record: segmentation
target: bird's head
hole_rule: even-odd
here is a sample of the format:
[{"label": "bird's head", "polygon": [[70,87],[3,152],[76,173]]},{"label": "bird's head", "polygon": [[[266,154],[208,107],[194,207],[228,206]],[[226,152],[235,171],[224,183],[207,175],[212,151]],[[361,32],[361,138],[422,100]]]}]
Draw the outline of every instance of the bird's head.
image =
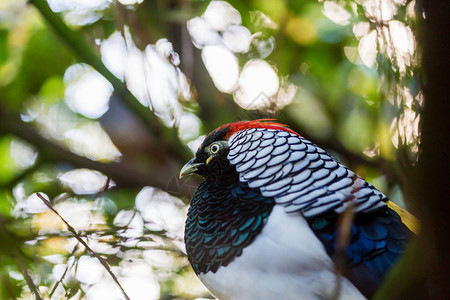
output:
[{"label": "bird's head", "polygon": [[220,127],[208,134],[196,153],[195,157],[188,162],[180,171],[180,178],[189,174],[197,174],[206,177],[214,176],[215,177],[219,177],[226,172],[230,172],[230,165],[227,159],[228,149],[228,141],[231,124],[227,124]]},{"label": "bird's head", "polygon": [[180,178],[186,175],[193,174],[197,174],[207,178],[211,177],[218,178],[225,176],[232,176],[236,173],[234,166],[231,166],[227,157],[229,150],[229,138],[238,132],[246,129],[255,128],[280,129],[293,132],[289,129],[285,125],[273,122],[273,119],[259,119],[261,120],[247,121],[242,121],[225,124],[208,134],[196,153],[195,157],[188,162],[180,171]]}]

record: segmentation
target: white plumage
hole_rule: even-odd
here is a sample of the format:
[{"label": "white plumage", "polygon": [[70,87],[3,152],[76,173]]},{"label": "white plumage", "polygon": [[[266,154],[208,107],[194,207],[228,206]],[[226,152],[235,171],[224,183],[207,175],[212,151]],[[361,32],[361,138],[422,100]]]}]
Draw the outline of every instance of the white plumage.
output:
[{"label": "white plumage", "polygon": [[[326,253],[324,247],[311,230],[303,217],[299,214],[287,214],[281,205],[275,205],[264,228],[252,244],[244,249],[242,255],[238,257],[228,266],[219,268],[216,273],[211,272],[199,274],[200,279],[212,292],[215,296],[222,300],[309,300],[330,299],[334,292],[336,276],[333,262]],[[346,278],[342,277],[342,284],[339,300],[366,299]]]}]

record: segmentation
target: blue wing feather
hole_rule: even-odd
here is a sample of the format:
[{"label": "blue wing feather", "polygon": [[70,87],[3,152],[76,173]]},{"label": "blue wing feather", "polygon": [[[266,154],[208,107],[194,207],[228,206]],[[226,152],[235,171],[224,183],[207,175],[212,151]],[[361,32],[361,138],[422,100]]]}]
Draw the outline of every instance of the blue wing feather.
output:
[{"label": "blue wing feather", "polygon": [[[402,223],[400,218],[396,212],[391,209],[386,207],[370,213],[361,213],[356,216],[351,229],[351,239],[346,251],[346,269],[345,276],[367,297],[372,296],[381,284],[385,276],[397,259],[404,253],[407,242],[413,235],[409,229]],[[336,240],[338,221],[337,222],[338,215],[334,213],[326,215],[308,219],[309,224],[316,235],[325,247],[328,254],[334,258],[337,252],[336,245]]]}]

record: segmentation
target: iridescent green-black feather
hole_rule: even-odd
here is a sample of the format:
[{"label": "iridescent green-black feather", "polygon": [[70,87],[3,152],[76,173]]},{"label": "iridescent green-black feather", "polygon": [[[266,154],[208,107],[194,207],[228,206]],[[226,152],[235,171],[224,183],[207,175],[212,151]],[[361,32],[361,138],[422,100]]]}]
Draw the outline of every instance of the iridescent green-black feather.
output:
[{"label": "iridescent green-black feather", "polygon": [[261,231],[271,212],[275,201],[271,198],[263,197],[260,192],[238,182],[232,182],[222,183],[211,180],[206,180],[199,187],[195,193],[189,209],[185,232],[185,242],[189,260],[197,274],[211,271],[216,272],[219,267],[226,266],[236,257],[241,255],[244,248],[251,244],[255,238]]}]

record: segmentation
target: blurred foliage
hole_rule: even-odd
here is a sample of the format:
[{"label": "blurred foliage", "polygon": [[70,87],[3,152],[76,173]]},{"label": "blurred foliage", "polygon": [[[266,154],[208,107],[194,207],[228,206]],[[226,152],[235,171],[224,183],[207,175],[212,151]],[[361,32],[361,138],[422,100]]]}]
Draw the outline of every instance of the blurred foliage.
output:
[{"label": "blurred foliage", "polygon": [[188,202],[196,181],[178,182],[178,172],[204,135],[221,124],[243,119],[275,117],[328,151],[377,187],[394,201],[411,209],[409,177],[417,161],[420,134],[418,128],[423,99],[420,77],[420,51],[417,47],[417,34],[422,15],[416,1],[314,1],[212,1],[183,0],[173,1],[90,1],[39,0],[25,1],[3,0],[0,4],[0,240],[0,299],[40,297],[58,299],[108,299],[122,295],[98,261],[78,243],[61,220],[36,196],[37,191],[47,196],[52,205],[94,251],[106,259],[131,299],[191,299],[211,296],[199,282],[188,265],[182,242],[183,224]]}]

